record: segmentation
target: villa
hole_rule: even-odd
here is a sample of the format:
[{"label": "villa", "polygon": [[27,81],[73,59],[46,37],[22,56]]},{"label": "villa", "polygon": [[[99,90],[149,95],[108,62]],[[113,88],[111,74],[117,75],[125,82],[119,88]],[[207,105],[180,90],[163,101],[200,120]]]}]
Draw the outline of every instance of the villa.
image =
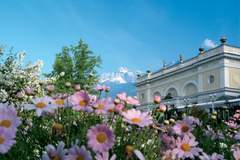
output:
[{"label": "villa", "polygon": [[232,45],[228,45],[225,36],[220,39],[221,45],[206,51],[202,48],[199,48],[199,53],[194,57],[184,61],[181,55],[179,58],[179,62],[171,66],[164,65],[161,69],[155,72],[147,71],[147,74],[139,75],[136,82],[137,92],[137,96],[142,104],[152,104],[154,95],[160,95],[165,103],[178,107],[182,107],[186,105],[193,105],[206,107],[210,108],[214,106],[225,105],[240,105],[238,97],[240,94],[240,48]]}]

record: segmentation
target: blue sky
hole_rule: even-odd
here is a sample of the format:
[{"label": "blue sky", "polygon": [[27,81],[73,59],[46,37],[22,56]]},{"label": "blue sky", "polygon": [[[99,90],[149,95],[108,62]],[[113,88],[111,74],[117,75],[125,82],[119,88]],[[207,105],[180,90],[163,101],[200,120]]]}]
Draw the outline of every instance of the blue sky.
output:
[{"label": "blue sky", "polygon": [[43,72],[47,72],[51,71],[55,55],[61,50],[62,46],[77,43],[80,38],[84,39],[89,45],[92,51],[101,56],[103,63],[99,73],[116,71],[119,67],[123,66],[144,71],[148,69],[153,70],[159,69],[163,60],[170,62],[177,60],[179,53],[183,54],[184,58],[190,58],[198,53],[198,49],[203,43],[204,39],[210,39],[214,44],[219,44],[219,38],[223,35],[227,36],[229,44],[240,46],[240,2],[237,0],[203,0],[199,1],[189,0],[109,0],[43,0],[39,1],[35,0],[6,0],[0,2],[0,44],[6,45],[14,47],[16,51],[26,51],[27,55],[27,61],[34,61],[41,58],[44,62]]}]

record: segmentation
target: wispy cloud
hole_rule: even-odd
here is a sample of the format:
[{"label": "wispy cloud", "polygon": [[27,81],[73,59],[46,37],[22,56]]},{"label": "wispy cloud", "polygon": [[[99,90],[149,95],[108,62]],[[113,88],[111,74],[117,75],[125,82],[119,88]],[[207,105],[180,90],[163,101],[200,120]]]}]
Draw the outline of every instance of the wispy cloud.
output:
[{"label": "wispy cloud", "polygon": [[213,48],[217,46],[213,40],[207,38],[203,41],[202,46],[209,49]]}]

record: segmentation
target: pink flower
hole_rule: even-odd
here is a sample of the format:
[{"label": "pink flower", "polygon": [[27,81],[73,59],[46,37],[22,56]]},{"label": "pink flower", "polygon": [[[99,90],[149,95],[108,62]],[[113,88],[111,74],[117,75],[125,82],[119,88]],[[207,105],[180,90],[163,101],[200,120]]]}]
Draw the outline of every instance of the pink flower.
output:
[{"label": "pink flower", "polygon": [[104,99],[99,99],[94,106],[95,110],[96,113],[99,114],[106,114],[114,111],[114,104],[111,98],[102,98]]},{"label": "pink flower", "polygon": [[109,86],[103,85],[98,85],[94,88],[96,89],[94,90],[101,91],[109,92],[110,88]]},{"label": "pink flower", "polygon": [[81,88],[80,84],[76,84],[74,87],[74,88],[76,91],[80,91],[81,89]]},{"label": "pink flower", "polygon": [[54,91],[55,90],[55,86],[52,84],[50,84],[46,86],[46,90],[50,92]]},{"label": "pink flower", "polygon": [[105,92],[109,92],[110,91],[110,87],[105,85],[102,86],[102,87]]},{"label": "pink flower", "polygon": [[25,92],[23,91],[21,91],[17,93],[16,96],[16,97],[20,99],[24,97],[25,96]]},{"label": "pink flower", "polygon": [[15,133],[16,133],[17,128],[21,123],[19,117],[17,116],[17,112],[15,108],[12,106],[10,106],[6,104],[0,104],[0,128],[4,128],[10,130]]},{"label": "pink flower", "polygon": [[17,142],[12,138],[15,138],[15,133],[7,130],[3,128],[0,128],[0,153],[4,154],[8,152],[12,146],[13,145]]},{"label": "pink flower", "polygon": [[98,152],[106,152],[113,147],[115,140],[115,136],[111,129],[106,125],[104,124],[99,124],[95,126],[94,126],[89,129],[87,133],[88,145],[93,151]]},{"label": "pink flower", "polygon": [[224,160],[224,156],[220,154],[215,153],[214,152],[211,156],[210,160]]},{"label": "pink flower", "polygon": [[160,159],[163,160],[176,160],[176,157],[172,154],[172,150],[167,150],[164,154],[162,158]]},{"label": "pink flower", "polygon": [[184,120],[180,121],[177,121],[175,125],[173,126],[173,130],[176,134],[181,135],[187,134],[191,134],[192,129],[191,122],[189,121]]},{"label": "pink flower", "polygon": [[67,151],[68,150],[64,149],[65,144],[63,143],[65,142],[59,142],[56,148],[54,147],[56,146],[50,145],[52,144],[46,146],[46,148],[45,146],[46,152],[43,154],[42,159],[43,160],[65,160]]},{"label": "pink flower", "polygon": [[95,157],[96,160],[116,160],[116,155],[114,154],[110,159],[109,154],[109,152],[105,152],[101,153],[97,153]]},{"label": "pink flower", "polygon": [[125,104],[120,103],[118,104],[116,104],[115,107],[116,112],[121,113],[122,113],[123,110],[125,106],[123,105]]},{"label": "pink flower", "polygon": [[200,125],[200,123],[199,119],[192,116],[187,116],[185,117],[184,117],[183,121],[184,121],[192,125],[192,126],[196,125]]},{"label": "pink flower", "polygon": [[163,143],[165,148],[167,149],[171,149],[175,147],[175,138],[171,136],[169,136],[165,133],[161,135],[161,139]]},{"label": "pink flower", "polygon": [[234,160],[239,160],[240,158],[240,149],[238,148],[233,151],[233,157],[236,159]]},{"label": "pink flower", "polygon": [[160,104],[161,100],[161,97],[157,95],[155,95],[154,98],[154,103],[156,104]]},{"label": "pink flower", "polygon": [[129,98],[128,96],[126,101],[127,103],[128,104],[137,106],[140,105],[139,101],[135,98],[129,96]]},{"label": "pink flower", "polygon": [[151,125],[153,122],[153,118],[147,113],[149,112],[142,112],[138,110],[134,109],[130,109],[132,110],[127,110],[127,111],[122,113],[123,117],[124,117],[124,121],[128,122],[128,123],[137,125],[141,127],[143,127]]},{"label": "pink flower", "polygon": [[183,159],[188,158],[194,159],[195,156],[199,156],[199,153],[203,151],[200,148],[196,147],[198,144],[199,143],[195,141],[195,137],[192,137],[185,135],[182,140],[180,137],[177,138],[176,143],[176,148],[172,150],[172,154],[178,158],[181,159],[179,158]]},{"label": "pink flower", "polygon": [[57,106],[56,105],[51,102],[53,102],[52,98],[51,98],[47,96],[40,98],[36,98],[32,100],[33,104],[25,104],[25,109],[30,110],[36,110],[36,112],[37,116],[41,116],[43,112],[48,112],[53,113],[55,108],[57,108]]},{"label": "pink flower", "polygon": [[32,89],[30,86],[27,86],[25,89],[25,93],[29,95],[33,95],[34,93],[33,87]]},{"label": "pink flower", "polygon": [[238,127],[237,123],[233,122],[235,121],[229,120],[230,121],[224,123],[228,126],[228,127],[233,129],[237,129]]},{"label": "pink flower", "polygon": [[103,91],[103,87],[101,85],[97,85],[95,88],[96,91]]},{"label": "pink flower", "polygon": [[123,92],[118,94],[117,93],[117,98],[118,98],[122,101],[126,101],[127,100],[127,96],[125,92]]},{"label": "pink flower", "polygon": [[73,109],[78,111],[80,110],[90,112],[93,110],[91,106],[90,105],[90,98],[87,92],[83,91],[79,91],[81,92],[77,92],[73,95],[69,97],[69,99],[73,106]]},{"label": "pink flower", "polygon": [[85,146],[81,146],[81,148],[78,147],[80,146],[74,145],[71,149],[70,147],[68,154],[64,160],[92,160],[92,157],[90,153],[86,148]]}]

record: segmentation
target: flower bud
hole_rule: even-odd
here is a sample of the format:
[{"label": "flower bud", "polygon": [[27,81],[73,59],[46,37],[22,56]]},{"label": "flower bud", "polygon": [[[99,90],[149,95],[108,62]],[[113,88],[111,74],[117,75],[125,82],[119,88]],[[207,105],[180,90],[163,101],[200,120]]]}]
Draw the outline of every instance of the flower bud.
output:
[{"label": "flower bud", "polygon": [[52,130],[53,134],[57,135],[61,135],[63,133],[64,129],[63,125],[59,123],[54,123],[52,127]]},{"label": "flower bud", "polygon": [[65,85],[67,87],[71,87],[71,83],[70,82],[66,82]]},{"label": "flower bud", "polygon": [[46,90],[50,92],[53,92],[55,90],[55,86],[52,84],[50,84],[46,86]]},{"label": "flower bud", "polygon": [[154,103],[156,104],[160,104],[161,100],[161,97],[159,96],[154,96]]},{"label": "flower bud", "polygon": [[169,125],[169,120],[164,120],[164,124],[166,125]]},{"label": "flower bud", "polygon": [[167,109],[166,105],[162,104],[160,104],[159,108],[160,112],[165,112]]},{"label": "flower bud", "polygon": [[76,84],[74,87],[75,90],[77,91],[81,90],[81,88],[80,84]]},{"label": "flower bud", "polygon": [[129,157],[133,157],[132,156],[134,152],[134,147],[132,145],[128,145],[125,147],[125,151]]}]

